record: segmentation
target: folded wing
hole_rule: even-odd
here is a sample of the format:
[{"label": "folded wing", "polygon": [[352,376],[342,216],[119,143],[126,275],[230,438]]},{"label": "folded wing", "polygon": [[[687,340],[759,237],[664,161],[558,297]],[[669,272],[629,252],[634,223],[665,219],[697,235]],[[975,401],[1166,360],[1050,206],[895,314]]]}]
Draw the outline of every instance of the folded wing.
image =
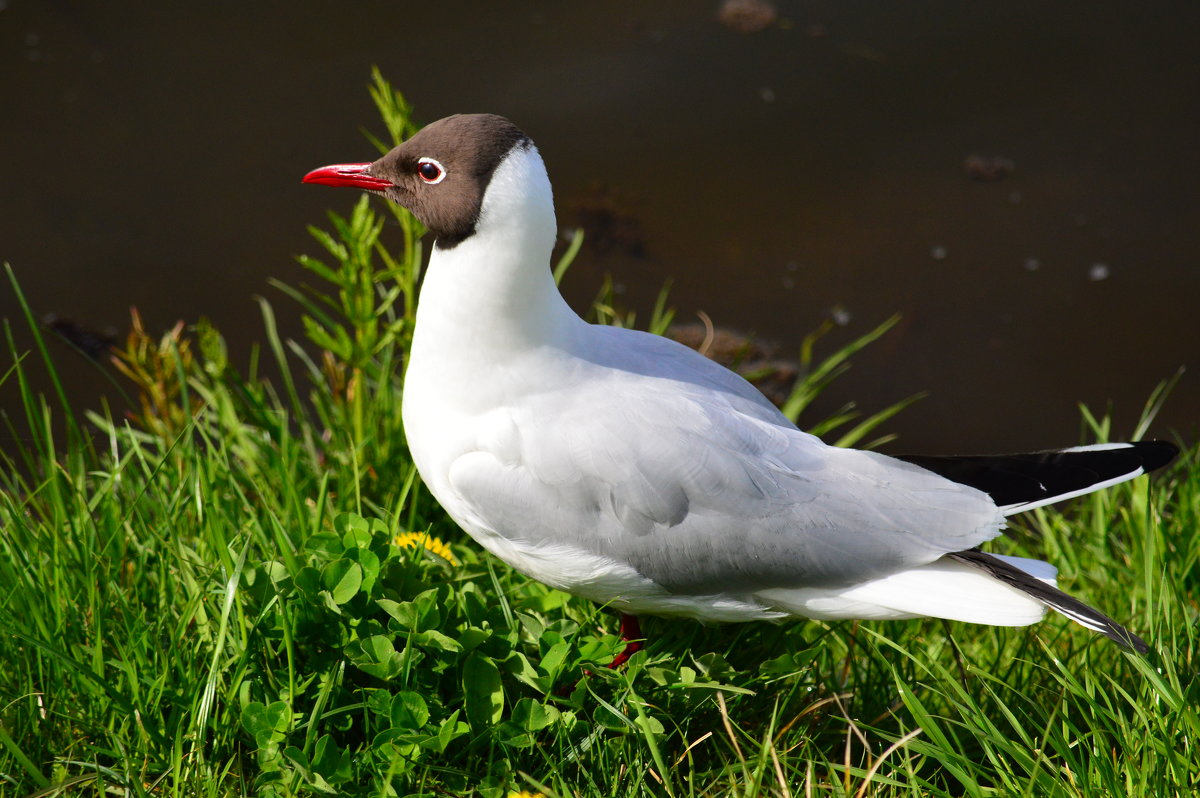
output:
[{"label": "folded wing", "polygon": [[688,361],[681,377],[664,367],[662,353],[655,353],[655,373],[638,373],[636,360],[623,369],[600,363],[587,374],[563,377],[563,384],[491,414],[477,449],[459,458],[450,470],[451,485],[481,525],[506,538],[538,545],[572,546],[628,564],[669,591],[684,593],[725,593],[782,587],[854,584],[938,559],[946,553],[969,548],[997,535],[1004,520],[991,500],[978,490],[952,482],[918,466],[873,453],[831,447],[795,428],[766,403],[734,386],[704,382],[705,372]]}]

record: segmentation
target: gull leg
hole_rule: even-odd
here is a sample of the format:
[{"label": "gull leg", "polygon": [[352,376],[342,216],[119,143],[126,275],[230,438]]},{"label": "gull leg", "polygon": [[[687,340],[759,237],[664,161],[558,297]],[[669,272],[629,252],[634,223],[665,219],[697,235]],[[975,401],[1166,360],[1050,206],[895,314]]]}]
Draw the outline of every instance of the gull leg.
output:
[{"label": "gull leg", "polygon": [[[620,667],[633,655],[644,648],[645,641],[637,616],[621,613],[620,620],[620,633],[622,640],[626,642],[626,646],[606,667],[610,669],[615,669]],[[574,680],[569,683],[561,686],[554,691],[557,696],[564,697],[569,696],[579,682]],[[584,670],[585,675],[591,675],[591,671]]]},{"label": "gull leg", "polygon": [[621,613],[620,633],[622,640],[627,643],[625,648],[607,667],[611,669],[615,669],[621,666],[632,656],[644,647],[645,640],[637,616],[625,613]]}]

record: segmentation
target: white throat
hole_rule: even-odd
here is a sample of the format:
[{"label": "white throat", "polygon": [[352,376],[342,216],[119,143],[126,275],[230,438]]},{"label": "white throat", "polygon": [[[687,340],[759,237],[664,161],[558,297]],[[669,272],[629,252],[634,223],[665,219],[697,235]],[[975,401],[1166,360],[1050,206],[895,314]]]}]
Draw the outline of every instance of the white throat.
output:
[{"label": "white throat", "polygon": [[496,169],[483,198],[476,232],[451,249],[434,248],[421,291],[416,336],[424,340],[436,335],[441,349],[466,336],[464,343],[471,348],[495,346],[510,352],[512,348],[549,343],[558,334],[564,312],[577,320],[554,286],[549,264],[556,233],[556,227],[550,183],[538,151],[531,145],[514,149]]},{"label": "white throat", "polygon": [[434,402],[467,410],[496,402],[506,380],[496,378],[497,371],[513,374],[512,363],[541,351],[569,349],[582,321],[560,296],[550,270],[550,257],[557,232],[550,184],[538,150],[532,144],[515,148],[496,169],[485,192],[475,233],[450,249],[434,248],[421,290],[404,398],[408,418],[410,401]]}]

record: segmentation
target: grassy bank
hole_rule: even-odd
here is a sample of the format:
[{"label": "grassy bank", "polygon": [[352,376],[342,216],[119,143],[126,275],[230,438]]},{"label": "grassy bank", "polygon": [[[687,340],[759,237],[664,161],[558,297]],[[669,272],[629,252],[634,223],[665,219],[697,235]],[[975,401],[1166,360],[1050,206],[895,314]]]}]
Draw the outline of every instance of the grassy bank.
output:
[{"label": "grassy bank", "polygon": [[[263,302],[264,345],[247,370],[235,369],[218,332],[204,322],[152,336],[136,325],[114,358],[137,408],[129,417],[74,408],[57,387],[42,397],[31,389],[32,375],[58,373],[31,311],[23,321],[37,339],[30,352],[16,350],[0,389],[21,398],[25,418],[10,420],[10,434],[27,443],[0,468],[0,789],[3,795],[505,795],[513,789],[556,795],[1188,795],[1200,790],[1196,597],[1200,592],[1200,458],[1193,449],[1166,473],[1020,519],[1005,552],[1048,559],[1061,567],[1061,585],[1109,612],[1153,644],[1149,658],[1138,658],[1056,616],[1026,630],[925,622],[753,624],[725,627],[646,619],[649,646],[618,673],[599,668],[621,647],[610,612],[531,582],[480,551],[449,521],[422,488],[407,454],[400,419],[400,375],[412,327],[422,232],[410,216],[363,202],[315,235],[323,254],[304,260],[312,286],[277,286],[304,314],[304,345],[280,340],[271,305]],[[787,410],[800,415],[843,366],[853,347],[823,359],[811,355]],[[865,418],[848,412],[814,424],[832,441],[868,443],[892,409]],[[392,141],[412,132],[403,100],[378,79],[373,90]],[[282,376],[268,383],[256,373],[259,360],[270,360]],[[609,323],[630,323],[600,303],[598,313]],[[660,306],[649,326],[661,328],[669,315]]]}]

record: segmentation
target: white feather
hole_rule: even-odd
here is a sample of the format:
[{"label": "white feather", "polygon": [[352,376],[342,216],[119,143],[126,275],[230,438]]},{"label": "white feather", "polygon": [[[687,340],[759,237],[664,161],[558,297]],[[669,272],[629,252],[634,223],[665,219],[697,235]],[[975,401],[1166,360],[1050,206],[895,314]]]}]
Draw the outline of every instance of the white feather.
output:
[{"label": "white feather", "polygon": [[[863,618],[880,619],[898,619],[925,616],[975,623],[1004,626],[1020,626],[1032,624],[1042,619],[1046,606],[1022,592],[998,581],[976,568],[943,557],[932,563],[904,570],[885,577],[840,590],[823,590],[813,589],[760,591],[756,597],[798,614],[825,619]],[[1046,563],[1005,556],[1006,561],[1053,585],[1054,569]]]}]

